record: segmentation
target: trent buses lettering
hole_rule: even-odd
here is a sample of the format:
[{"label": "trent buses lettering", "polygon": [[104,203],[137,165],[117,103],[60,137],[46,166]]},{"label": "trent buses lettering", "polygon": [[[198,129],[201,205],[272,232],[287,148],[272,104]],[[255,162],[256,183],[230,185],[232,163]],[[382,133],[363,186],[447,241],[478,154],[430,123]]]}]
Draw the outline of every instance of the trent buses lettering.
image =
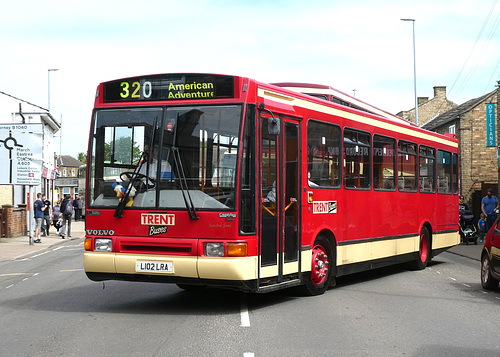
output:
[{"label": "trent buses lettering", "polygon": [[314,201],[313,204],[313,214],[322,214],[337,213],[337,201]]},{"label": "trent buses lettering", "polygon": [[141,214],[141,225],[156,226],[174,226],[175,224],[175,214],[151,214],[147,213],[149,214]]}]

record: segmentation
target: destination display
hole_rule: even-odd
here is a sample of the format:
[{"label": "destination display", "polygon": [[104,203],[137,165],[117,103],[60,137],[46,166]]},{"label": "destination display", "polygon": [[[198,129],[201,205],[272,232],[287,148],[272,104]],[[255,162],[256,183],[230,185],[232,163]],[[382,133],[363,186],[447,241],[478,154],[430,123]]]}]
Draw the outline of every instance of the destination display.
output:
[{"label": "destination display", "polygon": [[230,76],[195,74],[165,74],[163,75],[157,75],[129,78],[103,83],[103,92],[104,102],[156,101],[175,100],[202,100],[211,99],[230,98],[234,97],[234,77]]}]

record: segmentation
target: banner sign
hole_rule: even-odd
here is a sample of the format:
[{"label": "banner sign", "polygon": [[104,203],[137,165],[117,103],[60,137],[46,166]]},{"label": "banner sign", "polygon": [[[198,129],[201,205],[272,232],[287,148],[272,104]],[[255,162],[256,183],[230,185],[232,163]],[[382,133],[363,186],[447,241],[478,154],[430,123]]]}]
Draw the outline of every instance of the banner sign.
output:
[{"label": "banner sign", "polygon": [[496,146],[496,140],[495,119],[495,104],[489,103],[490,104],[486,104],[486,110],[487,132],[487,145],[488,147],[492,147]]}]

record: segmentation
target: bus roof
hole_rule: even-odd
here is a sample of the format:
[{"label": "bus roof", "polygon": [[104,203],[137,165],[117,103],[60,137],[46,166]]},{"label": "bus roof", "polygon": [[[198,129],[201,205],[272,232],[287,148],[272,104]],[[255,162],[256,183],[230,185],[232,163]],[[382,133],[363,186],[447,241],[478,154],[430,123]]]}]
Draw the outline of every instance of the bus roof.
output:
[{"label": "bus roof", "polygon": [[291,82],[282,82],[280,83],[271,83],[274,85],[294,91],[310,95],[322,95],[331,96],[343,102],[346,102],[358,109],[364,110],[389,119],[395,119],[405,121],[404,119],[374,106],[349,95],[330,86],[318,84],[301,83]]}]

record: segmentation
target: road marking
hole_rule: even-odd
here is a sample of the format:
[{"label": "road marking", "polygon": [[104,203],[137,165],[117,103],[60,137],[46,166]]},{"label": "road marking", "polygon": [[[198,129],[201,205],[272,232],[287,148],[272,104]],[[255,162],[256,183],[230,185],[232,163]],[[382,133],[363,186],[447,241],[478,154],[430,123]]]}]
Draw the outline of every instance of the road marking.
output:
[{"label": "road marking", "polygon": [[462,283],[463,286],[469,287],[471,286],[465,283]]},{"label": "road marking", "polygon": [[454,281],[456,281],[456,279],[452,277],[450,277],[448,278]]},{"label": "road marking", "polygon": [[82,271],[85,269],[68,269],[66,270],[60,270],[60,272],[71,272],[78,271]]},{"label": "road marking", "polygon": [[21,281],[25,281],[29,279],[30,278],[25,278]]},{"label": "road marking", "polygon": [[64,244],[63,246],[60,246],[52,250],[55,251],[56,251],[60,249],[65,248]]},{"label": "road marking", "polygon": [[254,353],[250,352],[246,352],[242,355],[245,357],[254,357]]},{"label": "road marking", "polygon": [[246,299],[244,295],[242,293],[241,296],[240,303],[241,301],[240,314],[241,322],[240,326],[243,327],[248,327],[250,326],[250,322],[248,309]]},{"label": "road marking", "polygon": [[14,286],[14,284],[12,284],[8,286],[7,285],[6,289],[10,288]]},{"label": "road marking", "polygon": [[0,277],[7,276],[12,276],[23,275],[27,275],[30,273],[8,273],[4,274],[0,274]]},{"label": "road marking", "polygon": [[30,258],[33,258],[38,257],[43,255],[49,253],[49,251],[44,251],[46,252],[43,252],[39,254],[35,255]]}]

